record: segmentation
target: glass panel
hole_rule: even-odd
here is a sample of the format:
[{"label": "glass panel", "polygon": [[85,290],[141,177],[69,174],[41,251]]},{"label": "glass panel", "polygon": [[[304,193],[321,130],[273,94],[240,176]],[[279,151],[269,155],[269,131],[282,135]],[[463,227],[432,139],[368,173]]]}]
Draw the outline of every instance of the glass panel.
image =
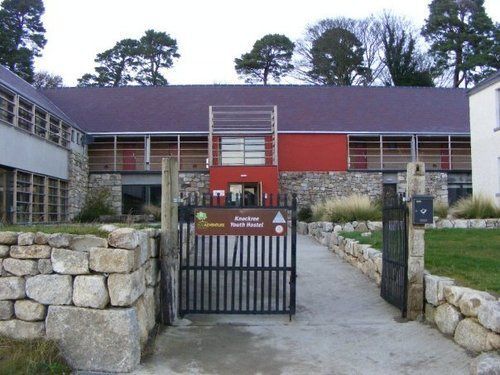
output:
[{"label": "glass panel", "polygon": [[31,132],[33,127],[33,105],[21,99],[20,99],[19,103],[18,112],[18,126],[23,129]]},{"label": "glass panel", "polygon": [[50,119],[49,138],[52,142],[57,143],[59,143],[60,133],[60,127],[59,120],[51,116]]},{"label": "glass panel", "polygon": [[265,137],[255,137],[237,138],[223,137],[221,140],[221,144],[220,148],[221,152],[221,165],[265,165]]},{"label": "glass panel", "polygon": [[146,187],[139,185],[123,185],[122,190],[123,214],[138,214],[142,212],[142,208],[146,201]]},{"label": "glass panel", "polygon": [[58,221],[58,212],[59,203],[58,194],[59,196],[58,180],[49,178],[48,202],[48,218],[50,222],[54,222]]},{"label": "glass panel", "polygon": [[9,123],[12,124],[14,123],[14,95],[4,90],[0,90],[0,119]]},{"label": "glass panel", "polygon": [[64,147],[68,147],[70,142],[70,126],[64,123],[62,123],[61,130],[61,145]]},{"label": "glass panel", "polygon": [[47,131],[47,121],[46,119],[47,113],[39,109],[36,109],[35,114],[35,134],[36,134],[44,138],[46,137]]},{"label": "glass panel", "polygon": [[33,175],[33,206],[32,210],[33,218],[33,222],[41,222],[45,221],[45,216],[44,218],[45,210],[44,202],[45,192],[45,179],[43,176]]}]

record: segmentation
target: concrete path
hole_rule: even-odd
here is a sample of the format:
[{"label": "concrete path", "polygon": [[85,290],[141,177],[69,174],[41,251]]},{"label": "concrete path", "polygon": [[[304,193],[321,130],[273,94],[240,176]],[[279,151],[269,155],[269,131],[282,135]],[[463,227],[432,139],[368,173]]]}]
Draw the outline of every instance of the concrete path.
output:
[{"label": "concrete path", "polygon": [[379,289],[360,272],[306,236],[299,236],[298,249],[297,312],[291,323],[286,316],[230,316],[224,315],[186,316],[193,323],[188,326],[169,327],[157,339],[153,353],[146,359],[136,374],[378,374],[467,374],[470,359],[464,350],[433,328],[418,322],[400,322],[398,310],[379,298]]}]

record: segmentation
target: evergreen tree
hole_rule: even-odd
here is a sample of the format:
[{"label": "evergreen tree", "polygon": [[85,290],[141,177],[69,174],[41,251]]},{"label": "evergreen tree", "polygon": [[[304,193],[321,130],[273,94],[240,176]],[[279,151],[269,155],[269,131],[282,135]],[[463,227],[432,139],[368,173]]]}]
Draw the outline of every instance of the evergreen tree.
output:
[{"label": "evergreen tree", "polygon": [[251,51],[234,60],[235,64],[235,69],[239,75],[246,77],[246,83],[261,82],[267,86],[270,77],[279,82],[281,77],[293,70],[293,65],[290,63],[295,45],[289,38],[284,35],[276,34],[268,34],[255,42]]},{"label": "evergreen tree", "polygon": [[5,0],[1,3],[0,16],[0,63],[29,82],[33,82],[34,69],[33,66],[35,57],[40,56],[42,50],[46,43],[46,40],[44,36],[45,30],[41,21],[41,17],[44,12],[44,6],[42,0]]},{"label": "evergreen tree", "polygon": [[466,88],[472,82],[477,82],[492,71],[496,70],[500,67],[499,32],[498,25],[494,25],[486,13],[484,6],[484,0],[434,0],[429,4],[430,13],[422,32],[431,46],[431,52],[436,60],[438,71],[442,73],[451,68],[453,75],[453,86],[458,87],[463,84]]}]

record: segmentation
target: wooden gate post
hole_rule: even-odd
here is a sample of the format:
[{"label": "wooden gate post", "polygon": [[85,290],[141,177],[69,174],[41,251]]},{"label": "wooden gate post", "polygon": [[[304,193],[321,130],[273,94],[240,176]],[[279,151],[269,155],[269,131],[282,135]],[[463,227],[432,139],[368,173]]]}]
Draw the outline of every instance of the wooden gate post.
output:
[{"label": "wooden gate post", "polygon": [[171,325],[178,316],[178,283],[179,261],[178,236],[178,211],[179,185],[179,167],[177,158],[162,158],[161,228],[161,256],[160,260],[161,266],[161,285],[160,292],[161,310],[160,319],[163,324]]},{"label": "wooden gate post", "polygon": [[413,207],[414,201],[413,197],[416,195],[423,195],[425,192],[425,164],[421,162],[415,162],[407,164],[407,186],[406,197],[409,199],[408,208],[409,215],[408,220],[408,272],[407,276],[408,280],[407,291],[407,317],[410,321],[419,319],[423,316],[424,302],[424,262],[425,242],[424,238],[425,232],[425,225],[415,224],[413,220]]}]

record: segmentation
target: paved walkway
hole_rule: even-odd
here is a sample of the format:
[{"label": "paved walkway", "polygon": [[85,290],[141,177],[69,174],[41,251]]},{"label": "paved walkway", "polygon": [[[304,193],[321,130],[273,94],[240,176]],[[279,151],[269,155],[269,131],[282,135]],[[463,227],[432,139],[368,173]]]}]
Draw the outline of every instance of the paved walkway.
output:
[{"label": "paved walkway", "polygon": [[297,313],[292,322],[283,316],[187,316],[193,323],[188,326],[169,327],[158,337],[153,354],[145,360],[137,374],[375,374],[467,374],[470,359],[465,351],[434,329],[424,324],[415,322],[400,322],[398,311],[379,297],[379,289],[360,272],[306,236],[299,236],[298,250]]}]

